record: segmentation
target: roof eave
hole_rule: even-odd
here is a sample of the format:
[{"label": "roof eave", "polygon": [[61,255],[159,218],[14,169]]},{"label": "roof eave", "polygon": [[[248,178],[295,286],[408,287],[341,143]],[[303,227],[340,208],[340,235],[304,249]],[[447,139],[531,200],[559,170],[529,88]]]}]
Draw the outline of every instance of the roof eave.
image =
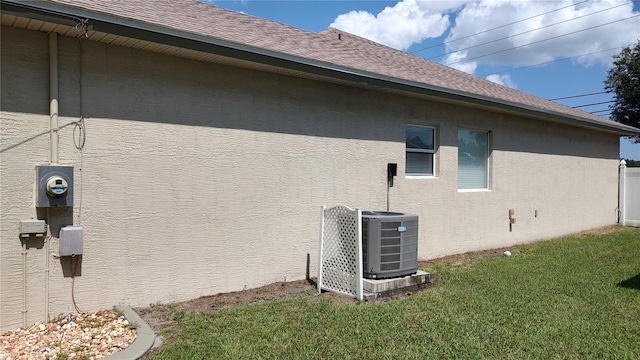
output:
[{"label": "roof eave", "polygon": [[88,24],[93,30],[194,50],[307,73],[379,88],[384,88],[406,92],[484,107],[490,107],[509,112],[515,112],[528,116],[571,125],[590,128],[626,136],[640,135],[640,130],[626,125],[601,123],[593,120],[540,109],[521,104],[431,85],[360,70],[271,50],[215,38],[129,19],[49,1],[17,0],[1,0],[2,12],[35,19],[74,26],[81,19],[89,19]]}]

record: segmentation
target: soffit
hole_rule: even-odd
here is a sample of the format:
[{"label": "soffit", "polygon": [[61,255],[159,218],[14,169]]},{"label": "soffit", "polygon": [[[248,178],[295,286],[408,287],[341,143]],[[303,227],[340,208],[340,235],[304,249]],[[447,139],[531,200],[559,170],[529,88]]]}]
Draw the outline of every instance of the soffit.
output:
[{"label": "soffit", "polygon": [[[189,49],[118,35],[90,30],[85,40],[126,47],[194,60],[262,71],[312,80],[327,82],[352,87],[363,88],[406,96],[425,98],[435,101],[464,104],[463,102],[443,99],[433,96],[422,96],[418,94],[379,87],[360,82],[353,82],[280,67],[267,65],[230,57]],[[54,32],[62,36],[78,38],[82,37],[82,31],[77,27],[59,24],[1,13],[1,25],[48,33]]]}]

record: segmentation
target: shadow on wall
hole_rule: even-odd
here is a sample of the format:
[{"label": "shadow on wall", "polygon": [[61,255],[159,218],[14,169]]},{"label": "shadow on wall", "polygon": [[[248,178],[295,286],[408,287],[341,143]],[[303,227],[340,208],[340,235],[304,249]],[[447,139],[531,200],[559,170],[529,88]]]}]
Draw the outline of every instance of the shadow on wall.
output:
[{"label": "shadow on wall", "polygon": [[630,289],[636,290],[640,290],[640,273],[630,278],[625,280],[618,283],[617,286]]},{"label": "shadow on wall", "polygon": [[[45,131],[47,132],[42,132],[40,133],[27,138],[19,142],[0,149],[0,153],[2,153],[18,147],[34,140],[35,140],[40,137],[45,137],[43,136],[49,137],[50,131]],[[58,130],[61,130],[70,126],[78,127],[80,126],[78,122],[71,122],[58,127]]]},{"label": "shadow on wall", "polygon": [[[38,219],[47,221],[50,231],[52,237],[60,239],[60,228],[73,224],[73,207],[52,207],[50,208],[36,208]],[[82,256],[75,256],[73,257],[60,257],[59,261],[65,278],[70,278],[76,276],[81,276],[82,270]],[[44,238],[39,238],[26,246],[30,247],[36,247],[40,249],[44,246]],[[58,254],[57,248],[52,248],[51,250],[53,254]]]},{"label": "shadow on wall", "polygon": [[63,277],[67,278],[71,278],[83,275],[82,274],[82,256],[81,255],[72,257],[70,256],[60,257],[59,260],[63,273]]},{"label": "shadow on wall", "polygon": [[[59,105],[60,116],[125,120],[195,126],[237,129],[344,138],[389,141],[404,141],[402,131],[390,133],[389,128],[396,124],[398,102],[383,94],[346,86],[335,85],[270,73],[193,60],[117,46],[87,41],[82,43],[73,38],[59,37]],[[0,110],[10,112],[48,115],[49,102],[48,85],[48,44],[46,34],[3,26],[1,85],[3,97]]]},{"label": "shadow on wall", "polygon": [[[453,133],[458,126],[474,127],[492,132],[492,150],[618,159],[618,136],[551,123],[541,126],[540,121],[408,97],[229,66],[192,60],[129,48],[88,41],[81,43],[76,39],[59,37],[60,115],[75,118],[85,117],[90,128],[91,118],[126,120],[146,122],[234,129],[336,138],[397,142],[404,142],[404,129],[401,125],[410,120],[439,123],[443,132],[439,137],[439,146],[457,146],[457,136]],[[3,98],[1,110],[22,113],[48,114],[48,48],[47,37],[38,32],[3,27],[2,65],[1,78]]]},{"label": "shadow on wall", "polygon": [[28,237],[20,237],[20,239],[26,247],[26,249],[42,249],[44,248],[45,238],[44,236],[30,236]]}]

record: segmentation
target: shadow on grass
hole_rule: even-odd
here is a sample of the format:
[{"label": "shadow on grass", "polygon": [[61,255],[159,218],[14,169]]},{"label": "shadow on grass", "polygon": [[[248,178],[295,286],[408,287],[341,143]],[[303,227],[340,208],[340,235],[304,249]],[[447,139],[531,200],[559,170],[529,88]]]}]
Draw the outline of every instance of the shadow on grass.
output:
[{"label": "shadow on grass", "polygon": [[640,290],[640,274],[638,274],[628,279],[622,281],[617,284],[618,286],[630,289]]}]

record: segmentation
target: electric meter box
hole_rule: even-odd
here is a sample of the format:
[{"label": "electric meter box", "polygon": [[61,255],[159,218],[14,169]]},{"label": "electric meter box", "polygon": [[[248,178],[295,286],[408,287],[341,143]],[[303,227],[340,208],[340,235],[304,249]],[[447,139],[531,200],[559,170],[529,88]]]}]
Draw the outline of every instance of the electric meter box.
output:
[{"label": "electric meter box", "polygon": [[49,165],[40,165],[36,167],[36,207],[44,208],[51,207],[69,207],[73,206],[73,178],[74,170],[73,166]]},{"label": "electric meter box", "polygon": [[83,228],[80,226],[65,226],[60,229],[59,240],[59,257],[67,256],[71,256],[82,255],[83,251]]}]

